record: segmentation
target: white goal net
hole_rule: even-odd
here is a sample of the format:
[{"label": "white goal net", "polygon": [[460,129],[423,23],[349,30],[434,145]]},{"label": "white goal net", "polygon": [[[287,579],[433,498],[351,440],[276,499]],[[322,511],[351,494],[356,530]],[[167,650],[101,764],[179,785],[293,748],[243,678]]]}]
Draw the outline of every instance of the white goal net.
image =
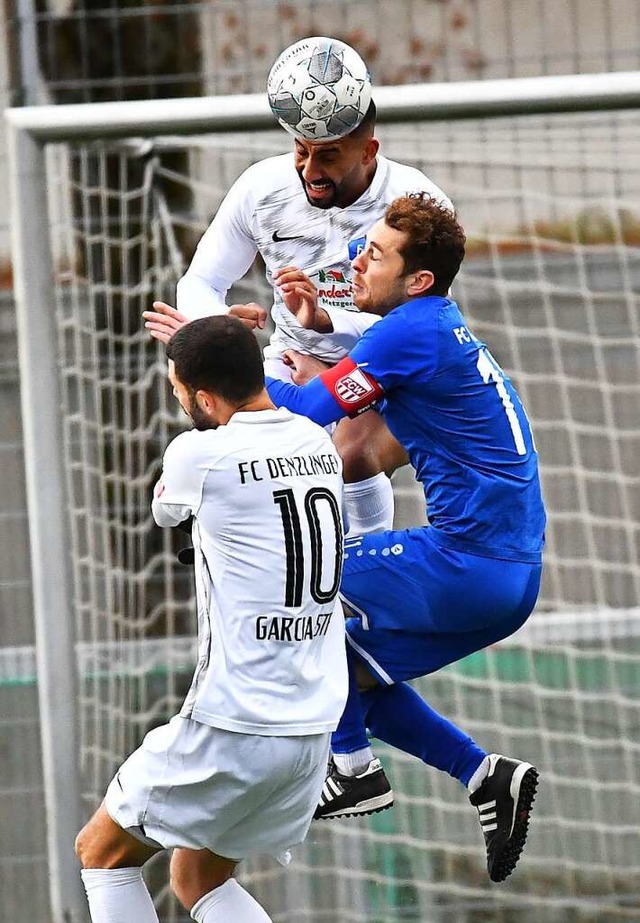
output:
[{"label": "white goal net", "polygon": [[[530,839],[518,871],[503,886],[491,886],[486,876],[482,836],[464,791],[454,782],[401,753],[380,748],[396,791],[396,809],[371,819],[316,825],[286,872],[268,863],[248,863],[242,874],[278,923],[399,923],[404,920],[442,923],[637,920],[640,881],[640,313],[640,124],[638,110],[384,124],[378,132],[386,156],[419,166],[453,199],[470,243],[454,293],[471,326],[512,376],[533,421],[549,517],[543,588],[536,611],[519,635],[417,683],[430,702],[488,748],[527,759],[540,767],[541,783]],[[48,236],[55,269],[51,304],[41,308],[55,311],[79,699],[79,733],[85,813],[97,804],[114,770],[147,730],[175,714],[189,683],[193,652],[192,574],[175,561],[180,538],[152,525],[150,495],[164,447],[185,423],[166,384],[162,349],[143,332],[140,314],[156,297],[172,301],[176,281],[232,180],[255,159],[288,149],[290,138],[280,131],[55,144],[48,147],[46,160],[51,219]],[[395,476],[397,525],[424,522],[422,497],[406,469]],[[163,921],[187,920],[169,896],[162,866],[149,873]],[[269,301],[259,264],[234,291],[234,300]]]}]

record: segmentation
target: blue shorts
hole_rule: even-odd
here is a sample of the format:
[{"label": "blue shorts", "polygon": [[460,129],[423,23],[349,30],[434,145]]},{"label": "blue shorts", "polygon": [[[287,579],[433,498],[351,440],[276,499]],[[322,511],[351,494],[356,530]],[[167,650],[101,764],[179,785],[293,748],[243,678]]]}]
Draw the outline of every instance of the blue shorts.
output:
[{"label": "blue shorts", "polygon": [[522,625],[534,607],[540,585],[541,565],[482,557],[443,547],[431,538],[429,528],[373,533],[347,540],[340,596],[355,616],[347,619],[347,636],[352,651],[382,683],[393,683],[426,675],[509,636]]}]

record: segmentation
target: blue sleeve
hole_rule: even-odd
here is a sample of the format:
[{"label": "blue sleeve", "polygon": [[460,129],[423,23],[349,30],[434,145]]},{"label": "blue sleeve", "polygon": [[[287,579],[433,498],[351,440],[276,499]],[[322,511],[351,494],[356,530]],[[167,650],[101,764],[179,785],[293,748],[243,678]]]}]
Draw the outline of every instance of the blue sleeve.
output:
[{"label": "blue sleeve", "polygon": [[266,376],[266,385],[270,398],[277,407],[285,407],[293,412],[307,417],[320,425],[325,426],[348,415],[333,397],[319,377],[315,378],[303,386],[299,386]]}]

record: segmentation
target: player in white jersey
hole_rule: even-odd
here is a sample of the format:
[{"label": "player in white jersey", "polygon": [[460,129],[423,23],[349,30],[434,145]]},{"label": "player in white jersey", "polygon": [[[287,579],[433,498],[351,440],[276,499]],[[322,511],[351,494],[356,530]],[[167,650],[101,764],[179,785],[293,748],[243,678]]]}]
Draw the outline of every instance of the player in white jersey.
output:
[{"label": "player in white jersey", "polygon": [[[374,137],[376,109],[372,102],[367,114],[356,129],[341,139],[315,143],[296,136],[294,153],[268,158],[249,167],[231,188],[199,244],[188,271],[178,283],[177,294],[179,314],[161,303],[154,304],[155,312],[144,312],[149,330],[165,341],[182,322],[195,316],[231,311],[253,328],[265,326],[266,312],[256,303],[228,308],[225,302],[229,287],[247,272],[259,252],[263,258],[274,297],[271,313],[276,327],[265,353],[267,374],[290,381],[290,371],[282,356],[288,347],[332,363],[342,360],[364,331],[378,318],[355,310],[352,299],[350,242],[363,238],[393,199],[412,191],[424,191],[453,208],[444,193],[418,169],[389,160],[379,154],[379,141]],[[405,453],[375,412],[339,423],[333,439],[343,459],[347,504],[352,534],[392,527],[393,499],[388,474],[407,461]],[[305,330],[285,307],[273,277],[275,271],[291,265],[303,269],[318,289],[319,306],[325,309],[331,322],[327,334]]]},{"label": "player in white jersey", "polygon": [[[229,288],[249,270],[259,252],[266,265],[266,278],[273,290],[274,303],[271,312],[276,328],[264,353],[267,363],[267,375],[290,378],[289,368],[279,366],[285,349],[297,349],[332,364],[346,356],[345,337],[350,346],[377,319],[375,315],[358,312],[353,303],[349,242],[364,237],[392,200],[410,191],[426,191],[448,204],[445,194],[418,169],[380,156],[374,135],[374,108],[369,116],[347,139],[318,143],[295,139],[295,152],[265,159],[249,167],[232,186],[197,248],[190,267],[177,286],[178,308],[188,317],[228,312],[225,300]],[[303,269],[316,287],[319,308],[325,308],[333,323],[333,332],[324,334],[303,328],[283,303],[282,295],[272,279],[274,271],[290,264]],[[341,176],[343,160],[350,165],[356,151],[364,162],[352,189],[331,178],[335,163]]]},{"label": "player in white jersey", "polygon": [[104,802],[78,836],[76,845],[93,923],[157,923],[158,919],[140,869],[160,849],[173,848],[171,879],[177,897],[198,923],[267,923],[271,918],[231,876],[238,861],[252,854],[265,853],[280,857],[305,838],[325,777],[331,731],[337,726],[348,692],[343,615],[337,595],[341,575],[343,530],[341,460],[327,432],[307,419],[274,407],[265,390],[262,360],[256,339],[238,319],[225,316],[203,318],[185,326],[168,344],[169,376],[176,396],[196,428],[177,436],[165,451],[162,476],[155,489],[151,510],[159,526],[175,526],[193,517],[199,655],[192,683],[179,715],[147,735],[139,748],[124,762],[108,788]]}]

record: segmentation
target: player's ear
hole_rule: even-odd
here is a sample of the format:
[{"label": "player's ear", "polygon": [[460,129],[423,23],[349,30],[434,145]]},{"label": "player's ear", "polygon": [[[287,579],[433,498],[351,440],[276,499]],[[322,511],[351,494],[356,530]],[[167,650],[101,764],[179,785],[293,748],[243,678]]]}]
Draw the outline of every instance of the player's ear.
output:
[{"label": "player's ear", "polygon": [[427,295],[435,282],[434,274],[428,270],[420,270],[410,275],[407,281],[407,295],[411,297],[417,297]]},{"label": "player's ear", "polygon": [[363,149],[363,163],[365,166],[371,163],[375,158],[379,149],[379,142],[377,138],[373,137],[369,137],[364,144]]},{"label": "player's ear", "polygon": [[216,426],[227,423],[235,410],[225,399],[215,392],[205,390],[196,391],[196,400],[201,411],[206,414],[210,422]]},{"label": "player's ear", "polygon": [[197,390],[195,396],[197,405],[199,409],[208,415],[212,414],[214,412],[216,399],[215,395],[208,391],[204,390]]}]

